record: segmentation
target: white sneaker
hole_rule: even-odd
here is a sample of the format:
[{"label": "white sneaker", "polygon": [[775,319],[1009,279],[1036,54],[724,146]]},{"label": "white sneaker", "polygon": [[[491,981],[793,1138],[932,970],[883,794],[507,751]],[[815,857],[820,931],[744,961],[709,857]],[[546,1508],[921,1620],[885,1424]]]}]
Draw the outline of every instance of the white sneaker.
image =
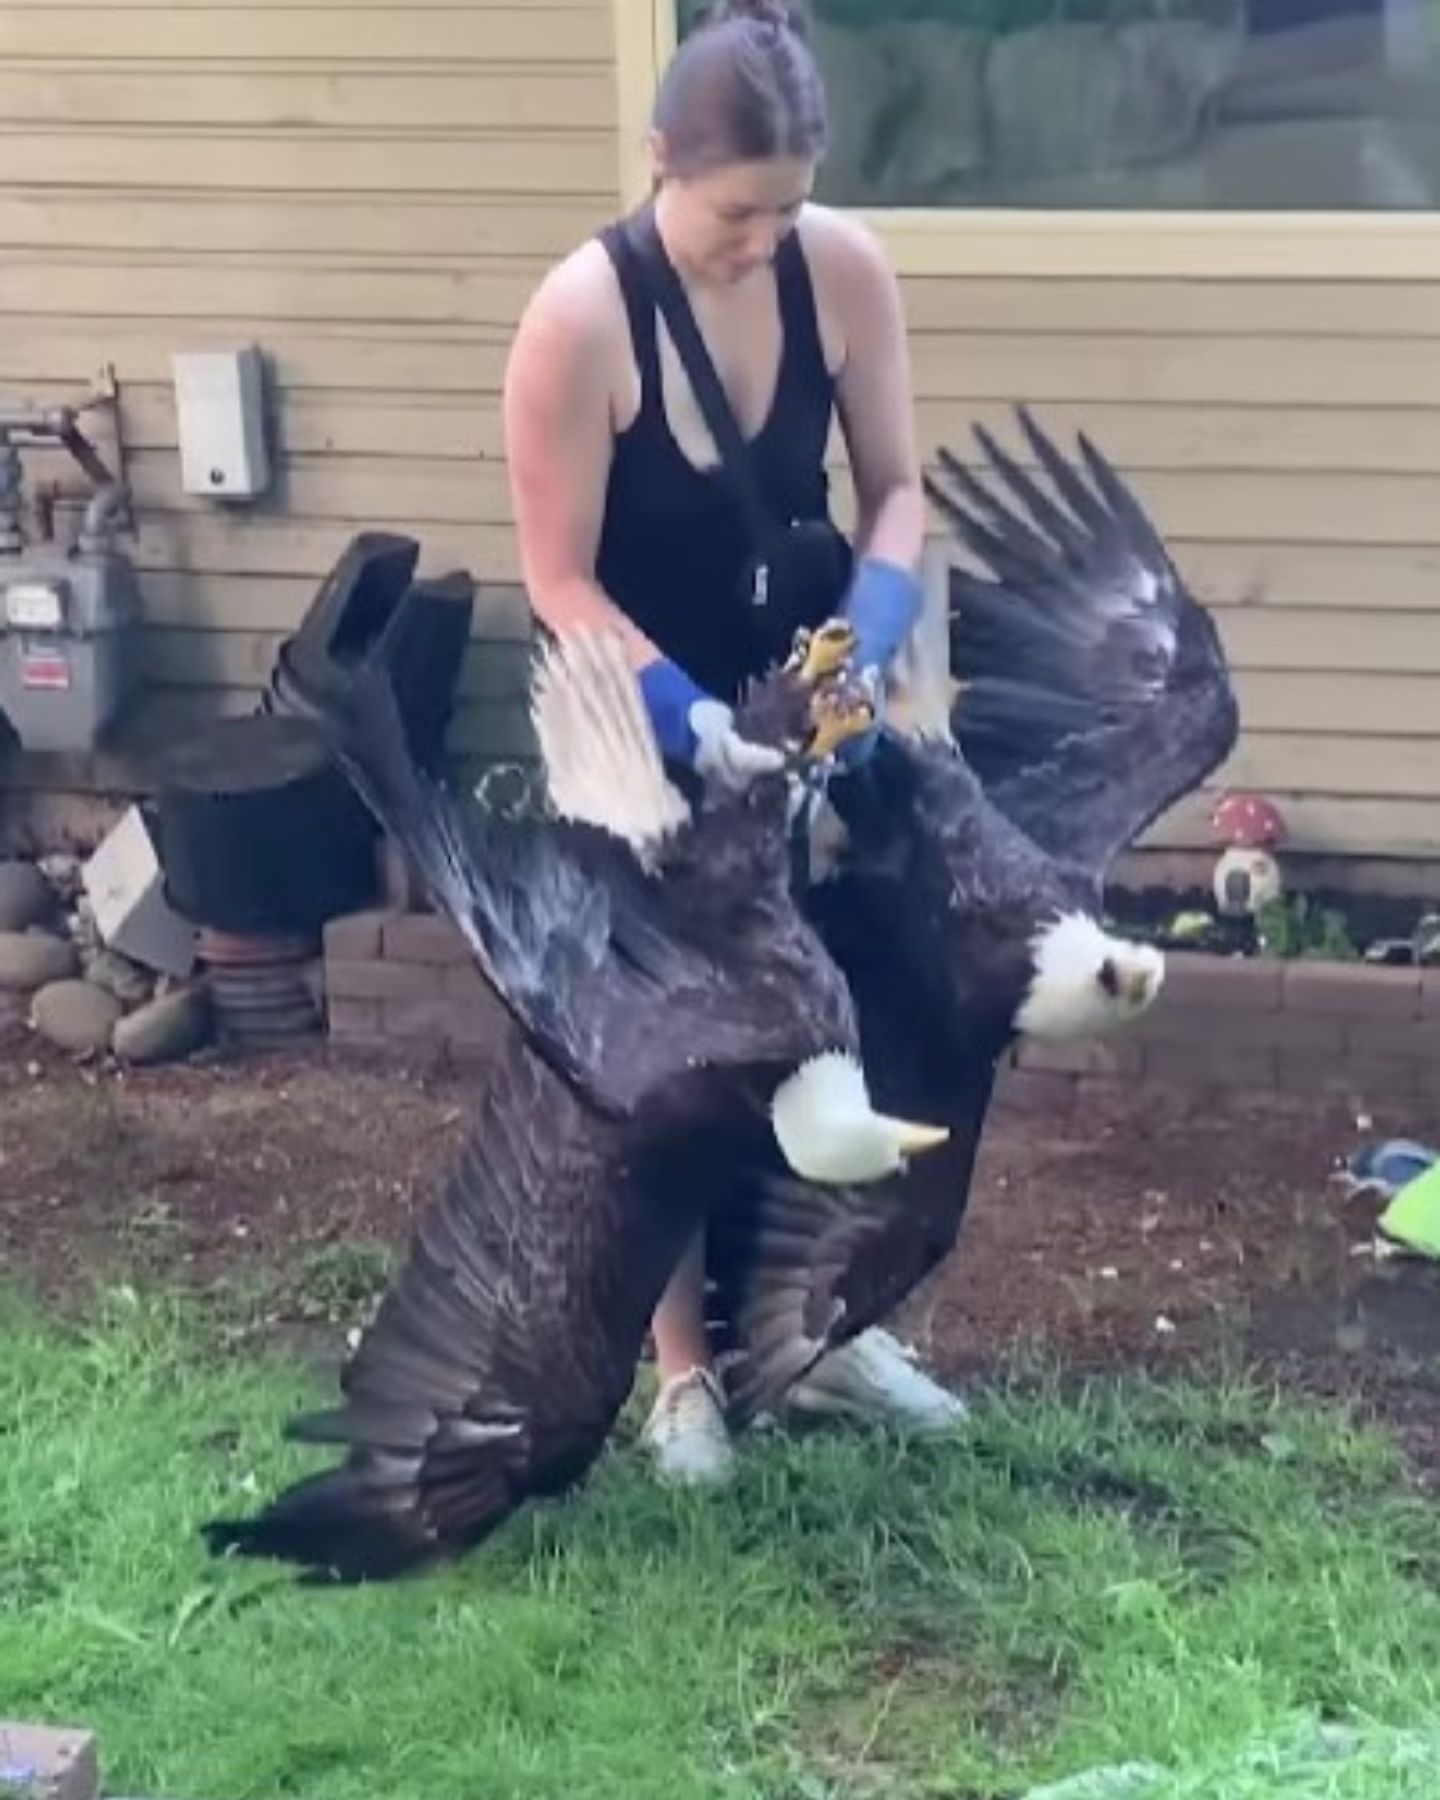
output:
[{"label": "white sneaker", "polygon": [[785,1407],[795,1411],[884,1421],[918,1433],[940,1433],[953,1430],[970,1416],[965,1402],[916,1367],[914,1355],[888,1333],[873,1327],[825,1357],[785,1395]]},{"label": "white sneaker", "polygon": [[729,1478],[733,1470],[734,1454],[724,1419],[720,1392],[714,1377],[706,1370],[698,1367],[670,1379],[660,1390],[641,1434],[663,1481],[686,1485],[718,1485]]}]

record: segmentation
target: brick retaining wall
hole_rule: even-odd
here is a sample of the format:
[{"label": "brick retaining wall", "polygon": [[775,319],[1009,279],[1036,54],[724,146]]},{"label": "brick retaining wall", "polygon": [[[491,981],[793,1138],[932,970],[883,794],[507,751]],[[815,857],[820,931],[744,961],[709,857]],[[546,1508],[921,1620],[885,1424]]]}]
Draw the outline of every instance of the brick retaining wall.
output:
[{"label": "brick retaining wall", "polygon": [[423,912],[377,911],[354,914],[330,922],[325,931],[324,968],[329,1037],[338,1047],[374,1052],[388,1049],[461,1064],[483,1061],[497,1040],[505,1013],[475,967],[473,954],[449,920]]},{"label": "brick retaining wall", "polygon": [[1282,1094],[1341,1093],[1355,1100],[1440,1097],[1440,969],[1388,968],[1359,963],[1231,959],[1191,953],[1170,953],[1162,995],[1146,1019],[1110,1040],[1068,1047],[1027,1044],[1015,1056],[1020,1071],[1194,1088]]},{"label": "brick retaining wall", "polygon": [[[1440,1096],[1440,971],[1307,961],[1242,960],[1172,952],[1162,995],[1147,1019],[1110,1039],[1072,1046],[1026,1045],[1011,1058],[1015,1070],[1053,1087],[1097,1080],[1301,1096],[1339,1092],[1357,1101]],[[497,1039],[503,1012],[474,967],[470,952],[449,922],[428,913],[394,910],[358,914],[332,922],[326,931],[325,968],[330,1037],[338,1047],[376,1052],[389,1050],[462,1064],[482,1061]]]}]

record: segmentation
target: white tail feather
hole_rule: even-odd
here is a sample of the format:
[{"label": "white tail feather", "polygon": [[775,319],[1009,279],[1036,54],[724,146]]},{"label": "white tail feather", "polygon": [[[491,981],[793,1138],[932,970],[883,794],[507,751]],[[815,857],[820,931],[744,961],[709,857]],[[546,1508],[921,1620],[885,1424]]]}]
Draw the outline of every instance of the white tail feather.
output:
[{"label": "white tail feather", "polygon": [[653,866],[664,840],[686,823],[690,815],[685,800],[666,777],[638,683],[618,634],[588,629],[547,643],[539,658],[532,685],[531,714],[545,768],[550,802],[560,817],[598,827],[627,842],[646,866]]}]

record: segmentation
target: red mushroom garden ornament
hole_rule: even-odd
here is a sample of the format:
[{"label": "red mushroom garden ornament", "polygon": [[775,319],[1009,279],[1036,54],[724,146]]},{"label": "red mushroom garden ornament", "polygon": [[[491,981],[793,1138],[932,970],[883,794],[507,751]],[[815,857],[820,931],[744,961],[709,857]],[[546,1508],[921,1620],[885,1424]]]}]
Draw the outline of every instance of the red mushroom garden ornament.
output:
[{"label": "red mushroom garden ornament", "polygon": [[1212,887],[1219,914],[1232,917],[1253,916],[1283,894],[1281,871],[1273,851],[1286,835],[1283,817],[1273,803],[1259,795],[1233,793],[1222,796],[1211,813],[1211,831],[1225,847],[1216,865]]}]

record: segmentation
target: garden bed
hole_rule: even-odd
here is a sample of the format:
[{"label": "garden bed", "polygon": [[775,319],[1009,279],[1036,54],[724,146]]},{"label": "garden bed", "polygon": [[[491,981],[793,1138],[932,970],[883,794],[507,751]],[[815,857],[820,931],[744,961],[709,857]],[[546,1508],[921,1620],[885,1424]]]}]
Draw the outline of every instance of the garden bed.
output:
[{"label": "garden bed", "polygon": [[1210,893],[1199,888],[1181,890],[1158,886],[1117,889],[1107,896],[1108,917],[1115,929],[1168,950],[1205,952],[1228,956],[1271,956],[1286,960],[1309,958],[1334,961],[1363,961],[1390,966],[1440,961],[1440,916],[1432,899],[1348,891],[1318,885],[1262,908],[1257,916],[1224,917],[1217,914]]},{"label": "garden bed", "polygon": [[[1168,944],[1167,977],[1160,999],[1146,1020],[1108,1039],[1069,1046],[1025,1045],[1010,1062],[1027,1079],[1062,1090],[1095,1078],[1208,1092],[1216,1088],[1247,1094],[1339,1094],[1360,1110],[1383,1100],[1440,1097],[1440,968],[1305,956],[1283,958],[1257,953],[1249,920],[1233,926],[1234,949],[1229,954],[1178,947],[1165,922],[1199,908],[1191,896],[1115,901],[1115,925]],[[326,935],[325,974],[331,1040],[341,1048],[466,1066],[486,1060],[501,1028],[499,1010],[479,980],[458,932],[446,920],[424,913],[390,911],[359,914],[334,922]],[[1415,912],[1404,904],[1375,901],[1350,916],[1372,919],[1385,934],[1414,927]]]}]

